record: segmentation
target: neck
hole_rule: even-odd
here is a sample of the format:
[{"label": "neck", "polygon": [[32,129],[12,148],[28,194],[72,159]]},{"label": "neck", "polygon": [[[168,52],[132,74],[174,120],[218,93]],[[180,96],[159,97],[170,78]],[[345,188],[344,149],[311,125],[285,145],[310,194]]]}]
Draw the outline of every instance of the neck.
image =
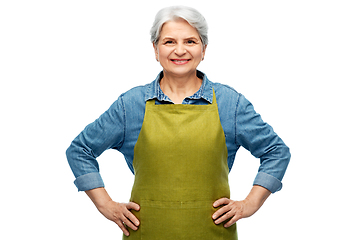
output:
[{"label": "neck", "polygon": [[178,77],[176,76],[172,76],[168,74],[164,71],[164,75],[160,82],[160,86],[163,92],[176,104],[181,104],[183,100],[187,97],[192,95],[198,91],[201,86],[202,82],[203,81],[196,76],[196,72],[192,74],[185,76]]}]

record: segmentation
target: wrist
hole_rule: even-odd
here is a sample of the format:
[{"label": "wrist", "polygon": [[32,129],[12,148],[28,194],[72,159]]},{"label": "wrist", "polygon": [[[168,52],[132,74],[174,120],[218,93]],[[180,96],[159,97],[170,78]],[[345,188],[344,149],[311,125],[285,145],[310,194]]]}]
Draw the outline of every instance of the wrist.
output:
[{"label": "wrist", "polygon": [[97,208],[99,210],[103,208],[112,200],[104,188],[97,188],[91,190],[85,191],[86,193],[92,201]]},{"label": "wrist", "polygon": [[257,185],[254,185],[250,193],[249,194],[245,199],[246,202],[251,205],[255,207],[260,208],[269,196],[270,196],[271,192],[265,188]]}]

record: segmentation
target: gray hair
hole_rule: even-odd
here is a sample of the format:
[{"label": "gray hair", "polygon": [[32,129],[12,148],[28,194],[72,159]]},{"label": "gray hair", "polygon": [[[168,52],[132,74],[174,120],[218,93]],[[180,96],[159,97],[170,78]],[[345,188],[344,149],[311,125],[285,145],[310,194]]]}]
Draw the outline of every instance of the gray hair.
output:
[{"label": "gray hair", "polygon": [[195,28],[199,34],[201,40],[203,45],[204,46],[208,44],[208,35],[207,37],[208,28],[207,23],[205,19],[196,9],[188,7],[182,6],[171,6],[173,7],[162,8],[157,14],[154,22],[150,32],[151,36],[151,41],[156,47],[159,40],[162,27],[167,22],[179,19],[182,19],[188,22],[191,26]]}]

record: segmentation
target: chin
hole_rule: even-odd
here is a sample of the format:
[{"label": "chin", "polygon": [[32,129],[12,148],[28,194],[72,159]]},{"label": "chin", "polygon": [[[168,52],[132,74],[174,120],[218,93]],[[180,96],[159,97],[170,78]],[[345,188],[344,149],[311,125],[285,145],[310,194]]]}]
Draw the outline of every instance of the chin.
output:
[{"label": "chin", "polygon": [[165,70],[167,73],[177,77],[183,77],[188,76],[194,74],[196,74],[196,68],[195,70],[181,71],[167,71]]},{"label": "chin", "polygon": [[191,75],[192,74],[196,74],[196,68],[190,68],[183,66],[177,66],[179,67],[165,68],[164,67],[164,72],[165,72],[172,75],[180,77],[183,76]]}]

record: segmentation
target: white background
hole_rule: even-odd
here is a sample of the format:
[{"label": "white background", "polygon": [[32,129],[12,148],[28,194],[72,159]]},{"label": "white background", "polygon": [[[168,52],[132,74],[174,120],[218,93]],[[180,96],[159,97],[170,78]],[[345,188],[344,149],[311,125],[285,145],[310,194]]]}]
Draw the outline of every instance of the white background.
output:
[{"label": "white background", "polygon": [[[358,169],[359,165],[359,140],[360,18],[358,1],[337,0],[267,1],[146,1],[82,1],[78,0],[46,1],[5,1],[0,2],[0,33],[1,175],[0,219],[2,223],[0,233],[1,239],[121,239],[121,230],[101,215],[84,193],[78,193],[73,183],[74,178],[65,158],[65,150],[80,131],[109,107],[121,93],[135,86],[151,82],[161,69],[154,56],[149,33],[156,12],[165,6],[180,4],[196,7],[207,19],[209,26],[209,44],[205,59],[199,67],[213,81],[230,85],[249,99],[266,122],[270,124],[291,149],[292,157],[288,170],[283,180],[283,190],[271,196],[262,208],[252,217],[238,221],[239,239],[359,239],[358,227],[359,205],[357,198],[359,187]],[[108,191],[115,201],[126,202],[130,195],[133,177],[121,154],[110,149],[99,158],[101,172]],[[242,148],[238,153],[230,178],[232,198],[238,200],[246,198],[260,162]]]}]

